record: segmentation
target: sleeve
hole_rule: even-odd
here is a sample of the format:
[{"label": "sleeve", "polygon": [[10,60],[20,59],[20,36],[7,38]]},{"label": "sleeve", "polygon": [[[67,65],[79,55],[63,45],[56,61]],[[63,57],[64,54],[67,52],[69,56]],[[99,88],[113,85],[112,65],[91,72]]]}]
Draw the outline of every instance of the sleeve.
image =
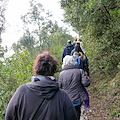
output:
[{"label": "sleeve", "polygon": [[[24,93],[20,91],[22,91],[22,86],[20,86],[12,97],[11,100],[10,100],[6,110],[5,116],[5,120],[18,120],[17,110],[19,102],[19,99],[21,95]],[[21,93],[22,93],[22,94],[21,94]]]}]

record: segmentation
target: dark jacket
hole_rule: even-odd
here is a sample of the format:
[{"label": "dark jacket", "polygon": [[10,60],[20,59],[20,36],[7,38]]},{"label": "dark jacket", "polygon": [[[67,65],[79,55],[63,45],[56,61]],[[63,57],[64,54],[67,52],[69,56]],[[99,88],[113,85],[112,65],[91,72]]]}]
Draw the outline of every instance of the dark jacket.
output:
[{"label": "dark jacket", "polygon": [[65,91],[71,99],[73,103],[79,103],[85,101],[89,100],[88,99],[88,96],[84,87],[82,83],[81,82],[81,78],[80,69],[78,67],[74,66],[69,66],[65,67],[60,73],[59,78],[59,85],[62,89],[66,90]]},{"label": "dark jacket", "polygon": [[69,43],[65,46],[65,47],[63,51],[62,58],[62,62],[63,60],[63,59],[66,55],[70,55],[72,50],[74,49],[73,45]]},{"label": "dark jacket", "polygon": [[74,110],[73,105],[67,94],[63,91],[59,89],[58,84],[53,77],[48,77],[42,76],[42,78],[39,76],[34,76],[33,80],[34,81],[23,85],[19,87],[10,101],[7,108],[5,118],[7,120],[32,120],[33,117],[39,107],[45,98],[46,99],[51,99],[51,100],[48,104],[48,105],[44,110],[40,119],[41,120],[77,120],[75,111]]}]

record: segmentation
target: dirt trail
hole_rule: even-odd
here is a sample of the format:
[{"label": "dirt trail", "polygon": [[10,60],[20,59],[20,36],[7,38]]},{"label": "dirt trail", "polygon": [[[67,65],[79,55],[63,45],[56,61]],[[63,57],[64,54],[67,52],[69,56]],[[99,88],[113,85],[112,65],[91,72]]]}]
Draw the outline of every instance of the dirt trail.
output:
[{"label": "dirt trail", "polygon": [[103,107],[105,103],[97,98],[91,98],[91,95],[90,98],[90,110],[89,108],[86,112],[84,109],[84,106],[82,106],[82,112],[81,119],[79,120],[107,120],[108,118],[106,117],[110,115],[109,114],[108,110]]},{"label": "dirt trail", "polygon": [[79,120],[120,120],[120,116],[119,118],[115,116],[111,115],[109,108],[110,106],[114,105],[113,101],[115,101],[111,99],[107,96],[103,96],[103,98],[97,98],[91,95],[91,92],[90,94],[90,110],[89,108],[86,112],[84,109],[84,106],[82,106],[82,112],[81,119]]}]

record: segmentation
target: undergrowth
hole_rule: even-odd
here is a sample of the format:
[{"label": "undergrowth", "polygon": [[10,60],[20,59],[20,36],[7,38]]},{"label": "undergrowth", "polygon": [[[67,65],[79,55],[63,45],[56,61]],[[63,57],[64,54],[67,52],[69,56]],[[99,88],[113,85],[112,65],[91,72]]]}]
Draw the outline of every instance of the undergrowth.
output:
[{"label": "undergrowth", "polygon": [[116,69],[118,70],[112,71],[115,73],[108,76],[104,76],[103,74],[97,73],[92,75],[91,78],[91,87],[89,88],[89,92],[90,91],[93,98],[97,98],[98,100],[99,102],[99,100],[104,103],[103,109],[104,108],[106,108],[108,110],[109,114],[108,118],[110,118],[107,120],[118,120],[120,117],[120,70]]}]

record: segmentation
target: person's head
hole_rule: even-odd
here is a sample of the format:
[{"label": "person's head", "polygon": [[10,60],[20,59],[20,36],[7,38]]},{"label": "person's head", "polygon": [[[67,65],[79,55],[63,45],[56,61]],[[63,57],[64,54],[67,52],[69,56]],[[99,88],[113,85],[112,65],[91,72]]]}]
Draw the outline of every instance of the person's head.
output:
[{"label": "person's head", "polygon": [[75,48],[75,52],[82,52],[80,45],[76,45]]},{"label": "person's head", "polygon": [[80,46],[80,42],[78,40],[75,45],[76,47],[77,45]]},{"label": "person's head", "polygon": [[70,66],[74,65],[75,66],[76,65],[75,58],[73,56],[67,55],[63,58],[63,60],[62,69],[66,68],[65,67],[70,65]]},{"label": "person's head", "polygon": [[75,41],[77,41],[77,38],[75,38]]},{"label": "person's head", "polygon": [[69,40],[68,39],[67,44],[71,44],[71,40]]},{"label": "person's head", "polygon": [[80,38],[78,38],[77,41],[82,42],[82,39]]},{"label": "person's head", "polygon": [[57,68],[57,64],[58,64],[56,60],[52,55],[50,52],[44,51],[43,53],[39,54],[34,62],[33,71],[35,74],[35,75],[39,75],[50,76],[54,75],[55,71],[56,73]]}]

